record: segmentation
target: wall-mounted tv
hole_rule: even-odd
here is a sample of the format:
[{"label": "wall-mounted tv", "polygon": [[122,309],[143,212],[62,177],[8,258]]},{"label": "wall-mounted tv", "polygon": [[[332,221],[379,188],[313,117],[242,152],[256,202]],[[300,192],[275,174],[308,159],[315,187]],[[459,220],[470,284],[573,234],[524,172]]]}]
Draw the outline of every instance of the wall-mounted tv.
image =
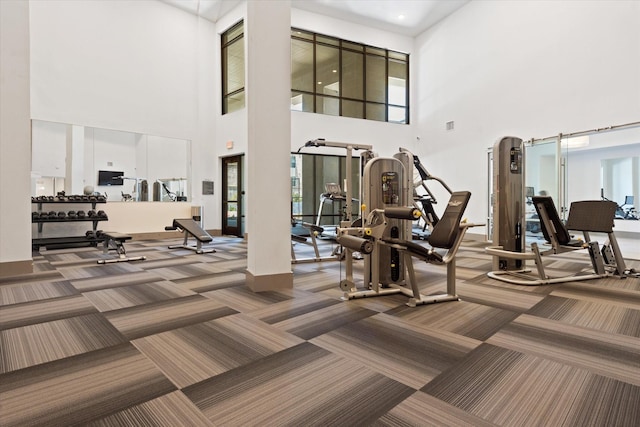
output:
[{"label": "wall-mounted tv", "polygon": [[100,170],[98,173],[98,186],[123,186],[123,181],[124,171],[104,171]]}]

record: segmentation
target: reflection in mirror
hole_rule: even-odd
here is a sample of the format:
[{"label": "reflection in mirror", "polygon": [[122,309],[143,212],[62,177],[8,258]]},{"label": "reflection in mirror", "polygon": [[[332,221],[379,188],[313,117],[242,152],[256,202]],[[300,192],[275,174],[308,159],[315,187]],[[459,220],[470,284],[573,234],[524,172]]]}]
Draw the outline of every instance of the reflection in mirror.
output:
[{"label": "reflection in mirror", "polygon": [[611,200],[618,203],[615,219],[636,220],[640,219],[635,201],[639,199],[640,185],[640,157],[636,156],[634,157],[626,157],[606,159],[601,159],[601,179],[602,183],[601,196],[604,199]]},{"label": "reflection in mirror", "polygon": [[67,195],[96,193],[106,195],[109,201],[187,201],[189,197],[190,151],[190,141],[173,138],[36,120],[32,120],[32,196],[55,195],[63,190]]}]

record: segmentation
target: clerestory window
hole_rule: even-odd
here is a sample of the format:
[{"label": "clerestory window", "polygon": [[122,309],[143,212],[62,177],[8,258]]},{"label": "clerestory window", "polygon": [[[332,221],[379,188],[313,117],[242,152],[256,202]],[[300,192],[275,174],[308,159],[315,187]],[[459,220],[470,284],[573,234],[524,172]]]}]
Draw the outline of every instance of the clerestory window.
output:
[{"label": "clerestory window", "polygon": [[291,57],[292,79],[291,110],[398,123],[409,124],[409,54],[402,53],[352,42],[299,29],[291,28]]}]

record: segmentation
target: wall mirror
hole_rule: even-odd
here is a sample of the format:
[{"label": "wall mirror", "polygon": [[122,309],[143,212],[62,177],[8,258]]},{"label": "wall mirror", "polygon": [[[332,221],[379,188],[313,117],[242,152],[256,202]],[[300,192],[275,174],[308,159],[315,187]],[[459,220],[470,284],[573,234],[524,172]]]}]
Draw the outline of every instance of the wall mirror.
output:
[{"label": "wall mirror", "polygon": [[109,202],[117,201],[134,202],[150,201],[177,202],[190,200],[190,141],[186,140],[115,130],[36,120],[32,120],[32,149],[31,196],[54,196],[63,191],[68,195],[80,195],[91,192],[105,195]]}]

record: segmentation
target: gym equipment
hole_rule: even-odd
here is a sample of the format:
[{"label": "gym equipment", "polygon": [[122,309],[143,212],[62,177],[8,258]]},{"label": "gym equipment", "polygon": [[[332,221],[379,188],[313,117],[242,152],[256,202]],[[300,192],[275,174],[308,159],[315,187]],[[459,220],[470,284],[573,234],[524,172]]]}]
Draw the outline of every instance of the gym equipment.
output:
[{"label": "gym equipment", "polygon": [[[614,273],[620,275],[625,274],[626,269],[624,261],[613,230],[615,212],[617,206],[615,202],[605,201],[579,201],[571,203],[566,225],[562,223],[551,197],[547,196],[533,197],[533,202],[540,219],[540,224],[544,237],[550,245],[549,249],[541,251],[537,243],[531,243],[531,252],[516,252],[505,250],[499,246],[486,248],[486,253],[505,259],[521,261],[521,268],[517,270],[504,269],[487,273],[490,277],[510,283],[522,285],[537,285],[559,283],[606,277]],[[590,257],[593,270],[592,274],[583,274],[552,278],[545,273],[542,256],[562,253],[587,248]],[[610,251],[614,259],[608,259],[606,263],[597,242],[590,239],[589,232],[596,232],[607,233],[609,245],[604,251]],[[534,260],[537,268],[537,276],[529,275],[530,271],[525,269],[525,260]],[[569,230],[583,232],[584,240],[572,239]]]},{"label": "gym equipment", "polygon": [[[467,191],[453,193],[442,217],[435,226],[429,238],[430,249],[409,240],[411,223],[421,216],[421,211],[413,207],[406,207],[412,185],[407,179],[403,162],[397,158],[373,158],[366,164],[363,179],[363,213],[362,227],[339,227],[337,241],[345,248],[346,276],[339,284],[344,292],[343,300],[401,293],[410,297],[407,305],[413,307],[423,304],[457,300],[455,257],[467,228],[477,225],[460,221],[471,195]],[[421,295],[415,276],[413,257],[429,263],[447,265],[447,290],[445,294],[427,296]],[[362,252],[365,260],[364,277],[365,290],[358,290],[353,279],[353,261],[350,255],[354,251]],[[443,256],[437,249],[447,250]],[[411,158],[404,156],[405,164]]]},{"label": "gym equipment", "polygon": [[[333,250],[330,256],[321,257],[317,242],[317,236],[321,235],[324,231],[323,227],[303,222],[299,225],[309,230],[309,235],[310,243],[306,236],[291,234],[291,253],[292,263],[319,262],[339,259],[340,254]],[[313,248],[315,257],[310,258],[298,258],[294,249],[294,245],[298,243],[311,246]]]},{"label": "gym equipment", "polygon": [[[539,219],[539,227],[551,247],[547,250],[542,251],[536,242],[532,243],[530,252],[525,252],[524,229],[527,191],[524,186],[524,156],[522,139],[514,137],[504,137],[495,144],[493,150],[493,241],[495,245],[484,249],[493,256],[493,265],[489,277],[519,285],[538,285],[605,277],[612,272],[621,276],[633,274],[632,270],[627,270],[613,231],[614,221],[617,204],[607,200],[572,202],[566,226],[562,222],[550,196],[529,196]],[[594,273],[552,278],[545,273],[542,256],[556,254],[580,249],[588,249]],[[588,232],[607,233],[608,243],[600,252],[599,243],[591,240]],[[585,237],[583,241],[572,241],[568,230],[581,231]],[[526,266],[526,260],[534,260],[536,264],[537,276],[531,275]]]},{"label": "gym equipment", "polygon": [[[174,219],[171,227],[166,225],[165,230],[169,231],[173,230],[177,230],[184,233],[184,241],[182,245],[174,245],[167,247],[170,249],[180,248],[192,250],[199,254],[208,253],[214,253],[216,252],[214,248],[203,248],[201,244],[212,242],[213,238],[203,229],[200,226],[197,222],[190,218],[186,219]],[[193,236],[196,241],[196,246],[192,246],[188,244],[189,236]]]},{"label": "gym equipment", "polygon": [[[331,204],[335,202],[341,203],[345,204],[344,211],[344,220],[348,220],[349,217],[346,212],[348,212],[350,208],[347,207],[347,195],[342,190],[339,184],[335,183],[325,183],[325,193],[320,194],[320,203],[316,220],[316,226],[320,226],[322,216],[325,203]],[[358,199],[351,198],[351,202],[358,202]]]},{"label": "gym equipment", "polygon": [[[352,199],[349,195],[353,193],[351,180],[352,172],[352,164],[353,150],[364,150],[361,156],[362,160],[367,160],[373,157],[372,149],[371,145],[345,143],[327,141],[323,138],[318,138],[314,140],[306,142],[304,146],[299,148],[297,152],[300,152],[303,147],[322,147],[341,148],[346,150],[346,166],[345,175],[346,175],[344,192],[346,195],[344,203],[345,203],[345,218],[344,222],[351,224],[352,220]],[[316,225],[319,225],[319,220],[317,220]]]},{"label": "gym equipment", "polygon": [[[522,139],[515,137],[505,137],[494,144],[493,153],[493,243],[505,250],[511,252],[524,252],[525,244],[523,229],[525,223],[524,180],[524,156]],[[520,270],[524,264],[524,260],[508,257],[494,257],[492,270]]]},{"label": "gym equipment", "polygon": [[114,232],[99,232],[101,233],[96,233],[97,237],[103,239],[103,253],[107,255],[110,250],[114,250],[118,253],[118,258],[106,259],[101,259],[96,262],[102,265],[104,264],[123,262],[146,260],[146,256],[127,257],[124,245],[125,241],[132,239],[132,237],[125,234]]},{"label": "gym equipment", "polygon": [[[413,182],[413,204],[423,212],[419,220],[424,222],[420,233],[413,228],[412,231],[414,238],[422,239],[426,239],[439,220],[438,216],[434,209],[433,205],[437,204],[437,199],[427,185],[427,181],[436,181],[451,195],[453,192],[447,184],[441,179],[429,173],[421,162],[419,158],[407,149],[400,147],[399,152],[393,157],[407,156],[409,160],[409,164],[413,164],[413,168],[418,174],[421,180]],[[421,188],[426,194],[419,194],[417,189]],[[407,172],[412,169],[405,164]]]}]

